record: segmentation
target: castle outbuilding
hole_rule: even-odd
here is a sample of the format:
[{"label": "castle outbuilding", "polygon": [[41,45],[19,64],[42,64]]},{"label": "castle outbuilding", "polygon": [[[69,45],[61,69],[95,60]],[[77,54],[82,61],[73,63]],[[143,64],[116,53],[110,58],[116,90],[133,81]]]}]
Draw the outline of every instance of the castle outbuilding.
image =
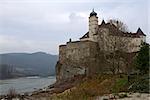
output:
[{"label": "castle outbuilding", "polygon": [[[124,32],[118,29],[115,25],[111,23],[106,23],[103,19],[100,25],[98,23],[98,19],[97,14],[94,10],[90,13],[89,20],[89,30],[81,37],[79,41],[71,41],[71,40],[64,45],[60,45],[59,48],[59,61],[57,62],[56,69],[56,76],[57,80],[67,79],[73,77],[80,75],[89,75],[104,72],[109,72],[110,70],[109,66],[104,59],[106,56],[104,58],[104,54],[108,55],[113,53],[114,52],[118,51],[122,51],[129,54],[133,54],[139,51],[141,46],[142,42],[145,42],[146,35],[144,34],[140,28],[138,28],[137,32],[133,33],[129,32]],[[119,70],[121,73],[126,72],[125,68],[122,66],[125,66],[125,61],[119,61],[121,62],[119,66],[121,66]]]}]

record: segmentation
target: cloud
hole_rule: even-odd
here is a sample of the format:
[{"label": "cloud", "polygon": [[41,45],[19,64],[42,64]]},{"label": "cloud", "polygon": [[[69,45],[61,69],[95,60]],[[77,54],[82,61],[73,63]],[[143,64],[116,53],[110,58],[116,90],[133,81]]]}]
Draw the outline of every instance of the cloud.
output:
[{"label": "cloud", "polygon": [[77,13],[71,13],[69,16],[70,21],[78,21],[76,22],[83,20],[85,19],[80,15],[78,14],[77,16]]},{"label": "cloud", "polygon": [[147,34],[148,30],[147,32],[148,28],[147,26],[148,22],[147,24],[148,19],[148,15],[147,15],[148,13],[146,4],[142,5],[143,4],[122,4],[124,5],[119,5],[115,8],[108,11],[104,13],[104,18],[108,19],[113,18],[118,18],[124,22],[128,25],[131,31],[135,31],[138,27],[142,27],[142,28]]},{"label": "cloud", "polygon": [[130,3],[128,2],[132,3],[130,2],[135,2],[135,0],[121,0],[123,1],[117,0],[0,0],[1,3],[114,3],[118,2],[116,3],[120,2],[127,3],[125,2]]},{"label": "cloud", "polygon": [[19,51],[26,52],[35,52],[40,51],[51,52],[53,54],[57,54],[58,50],[58,48],[56,48],[60,45],[58,44],[54,41],[43,41],[27,40],[23,40],[15,37],[3,35],[0,35],[0,43],[1,47],[0,51],[1,53],[12,52],[21,52]]},{"label": "cloud", "polygon": [[76,40],[86,33],[88,30],[88,20],[89,14],[92,8],[95,8],[95,10],[98,14],[99,20],[100,21],[104,18],[106,21],[110,18],[118,18],[127,24],[127,25],[131,31],[136,31],[137,27],[141,27],[144,32],[149,36],[148,25],[148,3],[147,5],[148,0],[142,1],[144,0],[0,0],[0,49],[1,47],[0,53],[5,52],[25,52],[44,51],[50,53],[58,53],[58,45],[64,43],[70,39]]},{"label": "cloud", "polygon": [[16,37],[8,36],[0,35],[0,43],[1,47],[0,52],[2,52],[2,53],[6,51],[11,52],[25,48],[28,48],[28,46],[24,43],[18,39],[14,38]]}]

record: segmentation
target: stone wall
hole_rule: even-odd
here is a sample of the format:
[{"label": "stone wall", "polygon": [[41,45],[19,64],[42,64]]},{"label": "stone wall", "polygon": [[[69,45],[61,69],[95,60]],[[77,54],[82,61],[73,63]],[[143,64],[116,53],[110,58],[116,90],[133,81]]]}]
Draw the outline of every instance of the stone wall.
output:
[{"label": "stone wall", "polygon": [[[102,45],[102,41],[104,44],[111,41],[101,40],[100,39],[98,43],[96,42],[88,41],[88,40],[86,41],[81,41],[67,42],[67,44],[65,45],[60,45],[59,48],[59,61],[57,62],[56,69],[56,76],[57,80],[66,80],[76,76],[81,75],[90,76],[94,74],[109,73],[113,73],[112,70],[112,68],[116,71],[113,72],[118,72],[125,73],[127,72],[126,65],[128,61],[122,60],[125,58],[112,59],[111,54],[113,52],[110,52],[111,48],[110,48],[111,46]],[[113,60],[117,60],[115,64],[116,65],[112,67],[112,66]],[[105,38],[106,37],[102,38],[105,39]],[[128,55],[125,56],[128,57]],[[130,56],[129,58],[131,58]],[[108,50],[110,51],[107,51]],[[114,67],[116,68],[113,68]],[[118,67],[120,68],[117,68]]]},{"label": "stone wall", "polygon": [[95,41],[94,36],[95,33],[96,35],[98,28],[98,17],[96,16],[92,16],[90,17],[89,18],[89,38],[91,41]]},{"label": "stone wall", "polygon": [[92,70],[94,70],[98,64],[96,57],[97,57],[99,48],[98,49],[98,44],[94,42],[90,41],[76,41],[74,42],[69,42],[65,45],[61,45],[59,48],[59,60],[56,66],[56,70],[57,78],[58,80],[67,79],[71,77],[73,77],[77,75],[89,75],[90,73],[94,73],[95,71],[92,72]]},{"label": "stone wall", "polygon": [[116,33],[111,33],[110,34],[109,29],[105,28],[101,28],[100,27],[99,32],[97,35],[97,41],[99,45],[100,49],[100,50],[108,52],[112,52],[114,51],[113,48],[117,48],[114,50],[121,50],[122,48],[122,51],[130,53],[134,52],[138,52],[139,51],[141,47],[141,43],[145,41],[144,40],[143,37],[133,37],[135,38],[131,37],[119,36],[111,35]]},{"label": "stone wall", "polygon": [[[142,41],[138,39],[140,38],[121,37],[110,35],[110,33],[109,29],[105,28],[102,28],[97,35],[97,37],[95,37],[97,42],[92,41],[88,40],[82,41],[76,41],[68,42],[64,45],[60,45],[59,48],[59,61],[57,62],[56,69],[56,76],[57,80],[64,80],[69,79],[76,76],[80,75],[91,76],[91,75],[99,73],[99,74],[104,73],[112,73],[116,72],[127,73],[127,66],[134,56],[130,57],[131,53],[126,51],[135,51],[139,49],[139,46],[138,46],[141,42]],[[122,54],[118,56],[115,53],[115,57],[112,57],[117,50],[122,52],[119,53],[123,53],[122,51],[126,52],[123,57]],[[137,46],[133,46],[134,43],[135,45],[137,41],[138,43],[138,45]],[[129,68],[131,66],[128,66],[128,70]]]}]

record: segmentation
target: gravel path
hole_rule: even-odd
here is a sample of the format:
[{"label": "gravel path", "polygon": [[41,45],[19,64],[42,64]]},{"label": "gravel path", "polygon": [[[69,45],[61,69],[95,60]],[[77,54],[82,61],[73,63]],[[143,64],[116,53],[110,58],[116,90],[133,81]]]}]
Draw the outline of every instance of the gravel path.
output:
[{"label": "gravel path", "polygon": [[[94,100],[150,100],[150,94],[142,93],[130,93],[132,94],[127,93],[127,97],[119,98],[119,96],[115,96],[111,94],[103,96],[99,96],[95,98],[97,99]],[[121,93],[120,92],[120,94],[121,94]]]}]

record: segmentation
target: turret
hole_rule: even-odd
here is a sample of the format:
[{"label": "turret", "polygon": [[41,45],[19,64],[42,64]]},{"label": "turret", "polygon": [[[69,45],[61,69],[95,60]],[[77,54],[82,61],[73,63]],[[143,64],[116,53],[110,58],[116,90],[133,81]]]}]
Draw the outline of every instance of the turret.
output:
[{"label": "turret", "polygon": [[139,37],[140,35],[140,39],[141,38],[143,42],[146,42],[146,36],[140,28],[139,27],[136,33]]},{"label": "turret", "polygon": [[90,14],[89,21],[89,36],[90,40],[94,40],[94,34],[96,34],[98,29],[98,19],[97,14],[94,10],[93,8],[93,10]]},{"label": "turret", "polygon": [[146,36],[140,28],[138,28],[137,33],[136,31],[137,35],[142,36]]}]

